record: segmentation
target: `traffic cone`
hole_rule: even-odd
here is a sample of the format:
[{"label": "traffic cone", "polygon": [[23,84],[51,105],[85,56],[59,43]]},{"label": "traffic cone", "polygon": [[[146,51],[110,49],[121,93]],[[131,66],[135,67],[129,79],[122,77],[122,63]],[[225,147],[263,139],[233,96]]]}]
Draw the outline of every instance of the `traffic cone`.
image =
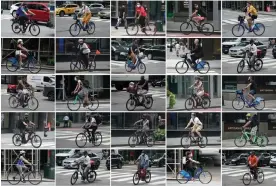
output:
[{"label": "traffic cone", "polygon": [[101,54],[99,50],[96,50],[96,55],[100,55]]}]

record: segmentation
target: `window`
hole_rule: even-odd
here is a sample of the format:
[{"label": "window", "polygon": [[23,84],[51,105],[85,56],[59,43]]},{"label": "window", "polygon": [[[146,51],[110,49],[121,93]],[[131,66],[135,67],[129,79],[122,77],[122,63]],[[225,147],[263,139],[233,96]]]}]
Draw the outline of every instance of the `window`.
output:
[{"label": "window", "polygon": [[51,82],[51,81],[50,77],[46,76],[44,76],[43,81],[46,82]]},{"label": "window", "polygon": [[38,10],[44,10],[46,8],[42,5],[38,4],[37,7]]},{"label": "window", "polygon": [[27,4],[27,8],[30,9],[36,10],[37,8],[36,4]]}]

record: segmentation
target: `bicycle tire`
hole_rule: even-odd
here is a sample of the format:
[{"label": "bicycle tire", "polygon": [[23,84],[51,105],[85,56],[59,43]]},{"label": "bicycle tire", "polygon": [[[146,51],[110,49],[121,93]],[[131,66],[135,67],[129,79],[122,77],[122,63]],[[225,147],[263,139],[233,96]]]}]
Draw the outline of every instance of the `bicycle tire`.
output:
[{"label": "bicycle tire", "polygon": [[[265,176],[263,172],[258,172],[257,175],[257,181],[259,184],[263,183]],[[263,179],[262,181],[259,181],[259,177],[260,173],[262,175]]]},{"label": "bicycle tire", "polygon": [[[32,36],[38,36],[40,33],[40,28],[38,24],[34,23],[33,23],[29,25],[29,32],[30,32]],[[37,35],[36,33],[35,35],[32,30],[34,29],[37,29],[38,31]],[[38,28],[35,28],[36,27]]]},{"label": "bicycle tire", "polygon": [[[68,99],[67,100],[67,108],[72,111],[78,111],[79,110],[81,105],[81,102],[78,98],[77,102],[79,103],[72,103],[74,104],[78,104],[77,109],[74,109],[69,106],[70,105],[71,105],[70,101],[72,100]],[[75,102],[75,99],[72,101]]]},{"label": "bicycle tire", "polygon": [[77,61],[71,61],[70,65],[70,69],[71,71],[75,71],[76,68],[79,72],[81,69],[81,62]]},{"label": "bicycle tire", "polygon": [[[128,25],[126,29],[127,34],[131,36],[133,36],[137,35],[139,28],[137,24],[133,23],[132,23]],[[133,32],[136,34],[130,34],[128,30],[132,27],[133,28],[137,27],[136,28],[136,32]]]},{"label": "bicycle tire", "polygon": [[31,70],[30,64],[30,60],[28,63],[28,68],[31,73],[36,74],[40,72],[41,70],[41,62],[40,61],[35,59],[36,58],[31,59],[34,61],[35,60],[37,64],[38,62],[39,66],[39,67],[37,71],[35,71]]},{"label": "bicycle tire", "polygon": [[87,32],[89,35],[94,34],[96,26],[94,22],[90,21],[88,25],[89,25],[89,27],[87,31]]},{"label": "bicycle tire", "polygon": [[[145,35],[150,36],[155,36],[157,31],[156,24],[154,23],[149,23],[147,24],[149,25],[145,26]],[[149,31],[152,31],[151,35],[150,32],[149,33],[147,27],[151,30]]]},{"label": "bicycle tire", "polygon": [[[244,108],[245,104],[245,102],[239,97],[237,97],[233,99],[232,102],[232,107],[236,110],[242,110]],[[234,106],[234,101],[238,101],[239,103],[243,103],[243,106],[239,109]]]},{"label": "bicycle tire", "polygon": [[95,138],[97,138],[97,134],[100,139],[100,141],[97,145],[95,142],[99,140],[95,140],[93,144],[95,145],[93,146],[100,146],[102,142],[102,136],[100,132],[96,132],[95,134]]},{"label": "bicycle tire", "polygon": [[[262,69],[263,65],[263,61],[259,58],[257,59],[256,59],[253,65],[253,69],[256,71],[260,71]],[[256,68],[256,65],[255,65],[259,60],[260,66],[260,68]]]},{"label": "bicycle tire", "polygon": [[[9,98],[9,106],[12,108],[17,108],[19,106],[19,102],[18,98],[14,95],[11,95]],[[15,106],[11,106],[11,102],[13,102],[16,101],[16,105]]]},{"label": "bicycle tire", "polygon": [[13,67],[16,69],[14,70],[12,69],[8,66],[13,66],[13,62],[12,62],[8,60],[6,60],[6,67],[8,71],[12,72],[16,72],[19,68],[19,64],[17,61],[17,66]]},{"label": "bicycle tire", "polygon": [[[153,106],[153,98],[152,97],[146,97],[144,102],[144,106],[146,109],[150,109]],[[148,102],[149,102],[149,103]],[[147,104],[148,103],[148,104]]]},{"label": "bicycle tire", "polygon": [[[74,172],[72,175],[70,181],[72,186],[73,185],[74,185],[78,179],[78,172]],[[74,179],[74,180],[73,181],[73,179]]]},{"label": "bicycle tire", "polygon": [[[146,71],[146,65],[142,62],[140,62],[137,68],[138,68],[138,72],[141,74],[144,74]],[[140,71],[140,69],[142,70],[144,71]]]},{"label": "bicycle tire", "polygon": [[[131,98],[129,98],[126,103],[126,108],[128,111],[132,111],[135,110],[136,106],[136,100],[135,100]],[[128,104],[130,103],[131,105],[134,104],[134,107],[132,108],[128,108]]]},{"label": "bicycle tire", "polygon": [[133,68],[129,66],[128,62],[126,61],[125,66],[125,70],[128,72],[132,72],[130,71],[135,70]]},{"label": "bicycle tire", "polygon": [[[140,181],[140,176],[139,178],[138,170],[133,176],[133,183],[134,185],[138,185]],[[135,183],[135,178],[138,177],[138,181],[136,182]]]},{"label": "bicycle tire", "polygon": [[[146,143],[147,147],[152,147],[154,144],[154,136],[152,134],[148,134],[146,137]],[[152,144],[149,143],[149,140],[152,141]]]},{"label": "bicycle tire", "polygon": [[[175,69],[178,74],[184,74],[188,71],[189,67],[188,63],[185,61],[181,61],[177,62],[177,64],[175,65]],[[183,64],[179,66],[181,66],[181,69],[185,64],[186,66],[186,70],[183,70],[185,71],[181,73],[179,70],[178,66],[179,64]]]},{"label": "bicycle tire", "polygon": [[[13,22],[11,26],[12,27],[12,31],[16,34],[18,34],[22,31],[21,30],[19,22]],[[18,26],[18,31],[13,30],[16,29],[13,27]]]},{"label": "bicycle tire", "polygon": [[[233,26],[232,29],[232,34],[236,37],[240,37],[244,34],[245,30],[244,26],[239,24],[237,24]],[[236,35],[235,36],[234,31],[237,26],[237,30],[239,30],[241,27],[242,31],[242,34],[238,35]]]},{"label": "bicycle tire", "polygon": [[[200,28],[201,31],[204,35],[209,36],[213,34],[214,30],[214,26],[210,23],[203,23]],[[208,32],[204,32],[202,28],[205,28],[203,27],[207,25],[211,25],[210,26],[212,30],[210,32],[208,29]]]},{"label": "bicycle tire", "polygon": [[88,68],[89,72],[91,72],[95,71],[96,67],[96,62],[94,58],[93,62],[92,60],[90,64],[89,62]]},{"label": "bicycle tire", "polygon": [[255,23],[255,27],[256,25],[260,25],[256,27],[260,27],[258,28],[263,27],[263,29],[264,29],[262,33],[258,34],[257,35],[256,29],[253,29],[253,33],[257,36],[259,36],[263,35],[264,31],[265,33],[265,28],[264,24],[260,23]]},{"label": "bicycle tire", "polygon": [[[207,74],[209,72],[210,68],[209,62],[205,62],[205,67],[206,65],[208,70],[205,72],[202,71],[202,69],[197,69],[197,71],[201,74]],[[204,67],[203,68],[204,70]]]},{"label": "bicycle tire", "polygon": [[[89,170],[87,176],[87,181],[90,183],[92,183],[96,180],[97,174],[94,170]],[[89,177],[91,177],[92,176],[92,178],[90,181]],[[91,176],[90,175],[91,173]]]},{"label": "bicycle tire", "polygon": [[[12,173],[14,172],[9,171],[7,176],[7,180],[11,185],[15,185],[19,184],[20,180],[21,182],[21,177],[17,171],[15,174],[16,175],[11,177],[14,178],[12,180],[10,179],[9,178],[10,175],[15,173]],[[17,181],[16,180],[14,184],[12,181],[14,181],[15,176],[16,177],[18,176],[19,179]]]},{"label": "bicycle tire", "polygon": [[[245,66],[245,62],[243,58],[239,63],[237,67],[237,72],[240,73],[242,72]],[[241,68],[241,69],[240,70],[240,68]]]},{"label": "bicycle tire", "polygon": [[[87,135],[84,133],[82,132],[78,134],[75,139],[75,144],[80,148],[82,148],[86,146],[87,142]],[[84,145],[79,145],[78,142],[78,136],[79,136],[82,135],[82,139],[81,137],[82,141],[84,136],[85,138]]]},{"label": "bicycle tire", "polygon": [[205,148],[207,146],[208,142],[208,138],[205,136],[203,136],[201,137],[205,139],[205,143],[203,145],[202,140],[200,141],[198,141],[198,146],[201,148]]},{"label": "bicycle tire", "polygon": [[[146,183],[150,183],[151,179],[151,173],[152,172],[148,171],[146,173],[145,181]],[[147,180],[147,175],[149,175],[148,178],[149,176],[149,180]]]},{"label": "bicycle tire", "polygon": [[[128,145],[131,147],[135,147],[138,143],[138,139],[137,135],[133,134],[129,137],[128,141]],[[136,141],[133,146],[131,143],[129,142],[131,142],[131,138],[136,138]]]},{"label": "bicycle tire", "polygon": [[[185,102],[185,109],[187,110],[191,110],[195,107],[194,103],[195,105],[193,98],[189,97],[191,98],[188,98]],[[190,109],[187,108],[187,104],[191,104],[192,102],[192,108]]]},{"label": "bicycle tire", "polygon": [[[181,171],[179,171],[176,175],[176,180],[181,184],[185,184],[190,180],[188,178],[184,177],[183,176],[181,173]],[[180,181],[180,177],[185,179],[184,180],[183,182]]]},{"label": "bicycle tire", "polygon": [[[185,136],[184,134],[181,138],[180,143],[183,148],[187,148],[191,147],[192,140],[191,140],[190,136]],[[184,145],[183,143],[184,139],[189,140],[189,143],[186,143],[189,145]]]},{"label": "bicycle tire", "polygon": [[[193,26],[188,22],[183,22],[180,26],[180,30],[184,35],[188,35],[192,33],[191,32],[193,31]],[[185,27],[184,28],[186,27],[187,30],[190,26],[191,29],[188,29],[191,31],[183,31],[185,30],[181,28]]]},{"label": "bicycle tire", "polygon": [[[42,141],[41,137],[37,135],[33,135],[31,139],[31,143],[34,148],[38,148],[42,145]],[[36,138],[40,140],[40,142],[38,146],[35,146],[34,144],[34,140],[33,142],[34,138]]]},{"label": "bicycle tire", "polygon": [[[234,139],[234,144],[238,147],[244,147],[246,145],[247,141],[244,137],[244,135],[240,136],[239,136]],[[246,140],[245,141],[242,145],[238,145],[237,142],[237,140],[241,140],[240,139]]]},{"label": "bicycle tire", "polygon": [[[261,100],[259,104],[257,105],[254,105],[254,108],[257,110],[263,110],[265,107],[265,100]],[[263,103],[263,107],[259,108],[256,107],[259,105],[261,105],[261,103]]]},{"label": "bicycle tire", "polygon": [[[212,178],[212,174],[208,171],[202,171],[199,175],[199,181],[203,184],[207,184],[211,182]],[[202,174],[209,174],[210,176],[210,180],[207,182],[203,182],[201,176],[205,176]]]},{"label": "bicycle tire", "polygon": [[[73,23],[69,28],[69,32],[71,36],[75,37],[79,35],[81,30],[81,28],[79,24],[75,23]],[[71,29],[75,29],[73,28],[78,29],[77,34],[72,34],[72,33]]]},{"label": "bicycle tire", "polygon": [[[14,134],[12,137],[12,141],[15,146],[21,146],[22,144],[22,136],[19,134]],[[16,142],[15,141],[17,137],[20,137],[21,138],[20,142],[21,141],[19,145],[14,143]]]},{"label": "bicycle tire", "polygon": [[206,109],[210,107],[211,103],[211,102],[210,98],[204,97],[200,98],[202,99],[201,105],[203,109]]},{"label": "bicycle tire", "polygon": [[[268,144],[268,140],[267,136],[263,135],[260,135],[259,137],[258,135],[257,144],[259,147],[266,147]],[[262,140],[262,141],[261,145],[258,140],[260,140],[258,139]],[[264,139],[266,142],[265,144],[263,141]]]},{"label": "bicycle tire", "polygon": [[[37,109],[39,105],[39,104],[38,100],[34,97],[31,97],[27,100],[28,108],[33,111]],[[33,109],[31,108],[30,107],[31,103],[30,105],[29,101],[32,101],[32,105],[34,103],[36,103],[36,105]]]},{"label": "bicycle tire", "polygon": [[[251,181],[251,179],[252,179],[250,174],[249,173],[245,173],[243,176],[242,180],[244,185],[250,185]],[[248,176],[249,178],[249,183],[245,183],[245,177]]]},{"label": "bicycle tire", "polygon": [[42,174],[39,172],[35,172],[36,175],[39,175],[40,179],[39,178],[39,182],[36,183],[32,181],[31,182],[30,175],[33,175],[33,172],[31,172],[28,176],[28,181],[33,185],[37,185],[41,183],[42,181]]}]

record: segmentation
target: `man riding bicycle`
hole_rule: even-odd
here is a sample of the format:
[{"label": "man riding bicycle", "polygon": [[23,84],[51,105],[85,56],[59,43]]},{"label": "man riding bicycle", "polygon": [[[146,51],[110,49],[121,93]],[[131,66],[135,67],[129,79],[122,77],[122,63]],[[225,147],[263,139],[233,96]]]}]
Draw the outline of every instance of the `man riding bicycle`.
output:
[{"label": "man riding bicycle", "polygon": [[248,1],[247,3],[247,7],[245,9],[246,13],[245,13],[248,17],[246,18],[248,23],[249,31],[247,32],[252,32],[254,27],[254,25],[252,25],[253,22],[256,18],[257,20],[258,14],[256,9],[252,4],[252,2]]},{"label": "man riding bicycle", "polygon": [[16,15],[17,15],[19,19],[19,23],[23,28],[22,33],[25,33],[26,29],[26,22],[29,20],[28,15],[36,15],[28,9],[26,5],[27,4],[21,3],[21,4],[16,11]]},{"label": "man riding bicycle", "polygon": [[258,179],[257,178],[258,162],[258,157],[256,156],[254,151],[251,151],[250,156],[248,158],[248,165],[250,169],[250,171],[254,176],[254,180]]},{"label": "man riding bicycle", "polygon": [[257,46],[253,43],[255,42],[252,38],[250,41],[250,45],[249,43],[245,48],[245,49],[249,50],[249,57],[248,55],[249,59],[249,66],[248,68],[250,71],[253,66],[257,56]]},{"label": "man riding bicycle", "polygon": [[[84,128],[86,129],[89,135],[89,142],[90,140],[91,142],[90,137],[92,133],[92,138],[95,142],[95,133],[98,128],[99,125],[102,124],[102,120],[100,115],[98,113],[94,115],[92,114],[94,113],[86,113],[86,118],[85,123],[86,123]],[[92,130],[91,132],[89,131]]]},{"label": "man riding bicycle", "polygon": [[194,6],[195,10],[191,16],[192,20],[194,21],[200,26],[202,22],[206,19],[207,16],[205,10],[204,12],[203,8],[198,6],[198,4],[194,4]]},{"label": "man riding bicycle", "polygon": [[147,14],[143,6],[139,5],[141,4],[139,3],[136,4],[135,16],[138,21],[139,19],[139,22],[141,26],[141,31],[144,32],[145,32],[145,22],[147,15]]},{"label": "man riding bicycle", "polygon": [[[255,99],[254,95],[256,94],[256,84],[252,77],[250,76],[248,79],[249,83],[244,89],[244,90],[250,88],[250,90],[248,94],[248,101],[252,103],[253,103]],[[245,107],[250,107],[250,105],[249,105]]]},{"label": "man riding bicycle", "polygon": [[193,125],[191,132],[192,137],[194,137],[194,133],[198,133],[197,134],[201,140],[202,138],[200,131],[202,130],[203,126],[202,122],[200,121],[198,117],[197,118],[195,113],[192,113],[191,116],[191,118],[189,122],[185,128],[186,130],[192,123]]},{"label": "man riding bicycle", "polygon": [[32,89],[32,86],[27,82],[26,77],[25,75],[21,80],[18,80],[18,84],[16,88],[17,94],[17,95],[19,98],[20,105],[24,108],[25,107],[25,103],[24,96],[29,93],[28,89]]},{"label": "man riding bicycle", "polygon": [[186,162],[184,164],[184,169],[192,176],[192,180],[194,180],[194,173],[196,169],[196,166],[193,164],[199,164],[201,163],[192,159],[193,155],[191,151],[188,151],[186,154],[186,158],[185,156]]},{"label": "man riding bicycle", "polygon": [[23,41],[22,39],[18,39],[17,42],[17,44],[15,54],[16,56],[14,57],[18,57],[19,61],[20,69],[18,70],[21,70],[22,69],[23,59],[25,59],[28,57],[22,52],[24,52],[28,53],[28,49],[23,46]]},{"label": "man riding bicycle", "polygon": [[88,92],[88,87],[85,86],[82,81],[81,81],[79,76],[75,76],[74,80],[78,83],[77,84],[75,90],[73,91],[73,95],[74,94],[78,93],[78,95],[82,100],[83,98],[83,106],[84,108],[88,106],[89,105]]},{"label": "man riding bicycle", "polygon": [[88,172],[91,167],[90,158],[88,155],[88,152],[86,151],[84,151],[83,156],[75,160],[74,162],[79,163],[79,162],[83,162],[82,166],[83,166],[84,170],[83,174],[84,173],[82,177],[82,181],[84,181],[87,177]]},{"label": "man riding bicycle", "polygon": [[144,79],[146,78],[143,76],[141,76],[140,80],[137,85],[137,86],[141,86],[141,91],[140,89],[137,93],[138,95],[143,97],[143,101],[142,99],[141,103],[144,103],[145,99],[146,100],[145,96],[148,92],[149,88],[148,81]]},{"label": "man riding bicycle", "polygon": [[140,155],[136,161],[135,162],[136,164],[139,160],[139,162],[137,166],[138,171],[142,170],[140,169],[145,169],[146,172],[149,166],[149,158],[147,154],[146,155],[144,150],[143,149]]},{"label": "man riding bicycle", "polygon": [[87,69],[89,64],[89,53],[91,52],[88,46],[84,41],[83,39],[79,39],[78,42],[78,46],[77,48],[79,52],[79,54],[81,58],[84,63],[85,67],[84,65],[84,69]]},{"label": "man riding bicycle", "polygon": [[23,183],[26,183],[24,176],[24,172],[29,169],[25,166],[24,162],[25,163],[31,166],[33,165],[25,159],[25,156],[26,152],[24,151],[20,151],[18,160],[16,164],[16,166],[18,170],[20,175],[20,179],[21,179]]},{"label": "man riding bicycle", "polygon": [[82,4],[82,8],[80,12],[82,13],[80,14],[84,14],[83,21],[82,19],[84,29],[82,30],[86,31],[88,28],[88,24],[90,20],[92,15],[91,16],[91,12],[88,6],[83,3]]},{"label": "man riding bicycle", "polygon": [[196,93],[197,97],[201,100],[199,101],[202,102],[202,98],[201,98],[204,94],[204,89],[203,82],[202,82],[200,77],[198,76],[196,76],[195,79],[195,83],[190,87],[188,88],[193,88],[193,86],[196,91]]},{"label": "man riding bicycle", "polygon": [[191,61],[192,67],[195,71],[196,67],[197,64],[196,61],[197,60],[203,57],[203,49],[200,44],[199,41],[199,39],[195,39],[194,42],[194,48],[191,52]]},{"label": "man riding bicycle", "polygon": [[144,138],[144,137],[150,129],[149,124],[150,121],[148,120],[146,115],[144,113],[142,116],[142,119],[139,120],[134,123],[134,126],[140,126],[142,129],[143,137],[141,141],[139,142],[142,143],[143,143],[145,139]]},{"label": "man riding bicycle", "polygon": [[250,125],[251,125],[251,130],[250,134],[251,134],[250,138],[250,142],[252,143],[254,138],[256,135],[258,130],[258,126],[259,122],[257,118],[257,113],[253,113],[253,114],[248,113],[246,116],[247,123],[243,126],[243,130],[244,129]]},{"label": "man riding bicycle", "polygon": [[26,113],[24,114],[24,118],[19,120],[18,123],[18,128],[19,128],[22,139],[22,143],[25,144],[27,143],[27,141],[25,137],[25,133],[27,130],[28,132],[28,138],[29,139],[32,133],[32,131],[29,131],[28,130],[28,127],[35,126],[35,124],[29,120],[29,115],[30,114]]}]

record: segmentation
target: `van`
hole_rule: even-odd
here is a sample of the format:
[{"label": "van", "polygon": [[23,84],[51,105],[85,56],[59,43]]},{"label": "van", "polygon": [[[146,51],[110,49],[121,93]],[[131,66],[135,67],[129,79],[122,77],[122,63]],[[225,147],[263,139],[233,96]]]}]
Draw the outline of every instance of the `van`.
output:
[{"label": "van", "polygon": [[31,85],[32,85],[35,90],[38,91],[43,91],[45,86],[47,87],[52,86],[50,87],[55,86],[55,76],[53,75],[46,76],[34,75],[27,75],[27,82]]}]

